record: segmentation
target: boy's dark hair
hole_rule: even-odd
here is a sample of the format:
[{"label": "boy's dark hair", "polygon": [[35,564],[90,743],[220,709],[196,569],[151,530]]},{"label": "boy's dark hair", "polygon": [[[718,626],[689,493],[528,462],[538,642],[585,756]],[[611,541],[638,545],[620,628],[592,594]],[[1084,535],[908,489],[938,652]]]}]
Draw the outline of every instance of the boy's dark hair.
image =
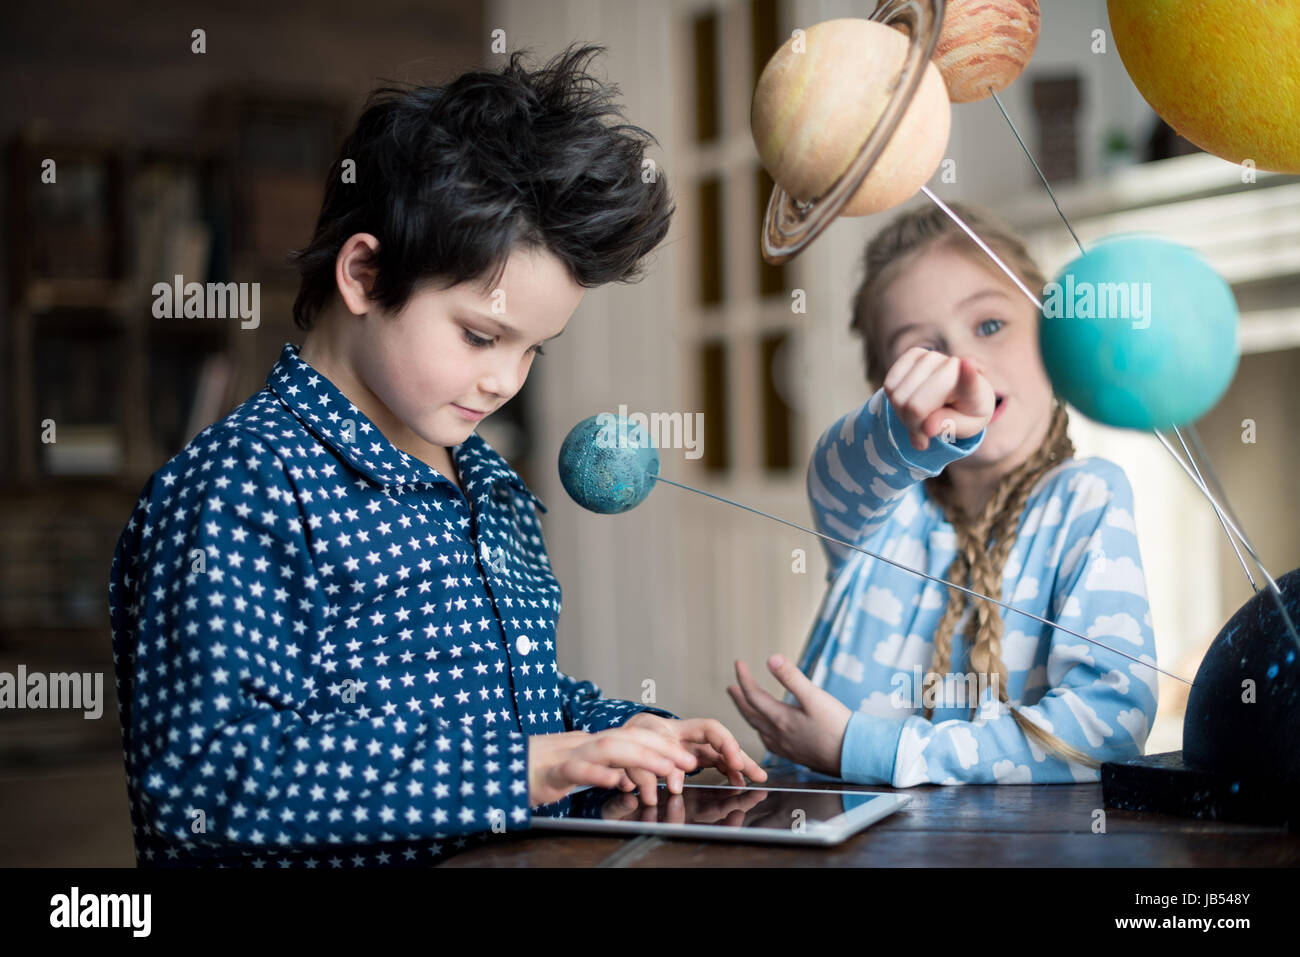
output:
[{"label": "boy's dark hair", "polygon": [[[380,242],[371,297],[390,312],[403,306],[419,284],[440,283],[443,288],[480,278],[485,292],[494,287],[514,246],[546,248],[566,265],[574,281],[585,288],[640,278],[639,262],[665,237],[673,211],[662,172],[643,178],[644,153],[653,136],[635,125],[602,123],[603,116],[623,117],[613,101],[619,87],[606,85],[585,72],[585,64],[605,47],[572,45],[539,70],[529,73],[519,63],[525,51],[514,52],[500,73],[469,71],[443,86],[381,87],[372,91],[354,130],[345,140],[327,180],[321,212],[309,246],[289,254],[302,279],[293,309],[295,324],[307,330],[335,290],[335,260],[346,239],[359,232],[372,233]],[[342,163],[355,160],[355,183],[342,182]]]}]

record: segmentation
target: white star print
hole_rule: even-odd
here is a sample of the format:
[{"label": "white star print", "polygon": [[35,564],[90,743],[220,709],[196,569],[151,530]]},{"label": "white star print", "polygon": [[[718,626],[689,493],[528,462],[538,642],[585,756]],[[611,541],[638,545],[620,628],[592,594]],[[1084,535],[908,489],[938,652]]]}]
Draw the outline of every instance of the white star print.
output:
[{"label": "white star print", "polygon": [[[159,471],[127,521],[115,555],[109,590],[114,655],[138,862],[176,866],[318,866],[313,844],[339,845],[329,866],[424,866],[449,854],[443,838],[488,838],[490,801],[510,796],[501,817],[514,829],[528,826],[526,735],[617,726],[646,707],[601,697],[597,686],[557,673],[553,640],[561,595],[545,553],[536,512],[546,508],[476,433],[451,450],[464,491],[422,462],[395,449],[341,393],[286,346],[264,389],[197,437]],[[347,407],[367,450],[330,438],[311,409]],[[536,608],[528,621],[530,662],[524,663],[501,618],[473,609]],[[442,652],[457,663],[447,670],[413,671],[412,660],[436,661]],[[396,541],[393,531],[431,523],[440,531]],[[544,712],[523,707],[549,690],[561,706]],[[488,552],[502,572],[487,581],[475,560]],[[507,764],[489,759],[505,741],[516,758]],[[196,549],[206,556],[204,574],[194,574],[189,557]],[[206,831],[193,831],[194,810],[204,812]],[[428,553],[414,566],[401,558],[417,550]],[[472,632],[475,640],[457,645],[450,636]],[[416,682],[442,691],[422,698]],[[431,757],[460,753],[460,762],[434,761]]]}]

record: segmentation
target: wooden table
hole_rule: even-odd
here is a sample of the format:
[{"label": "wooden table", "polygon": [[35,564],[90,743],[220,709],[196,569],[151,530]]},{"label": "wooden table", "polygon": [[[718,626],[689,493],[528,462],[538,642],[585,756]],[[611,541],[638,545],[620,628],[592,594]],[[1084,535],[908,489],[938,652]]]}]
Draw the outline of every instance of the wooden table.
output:
[{"label": "wooden table", "polygon": [[[1094,833],[1095,811],[1103,808],[1101,784],[919,786],[905,789],[851,785],[782,770],[769,776],[768,786],[905,792],[913,802],[837,847],[805,847],[666,839],[653,834],[626,838],[541,832],[513,835],[461,853],[442,867],[811,867],[984,867],[988,866],[1115,867],[1274,867],[1300,864],[1300,835],[1278,828],[1105,809],[1105,833]],[[702,784],[727,783],[715,769],[708,769],[687,780]]]}]

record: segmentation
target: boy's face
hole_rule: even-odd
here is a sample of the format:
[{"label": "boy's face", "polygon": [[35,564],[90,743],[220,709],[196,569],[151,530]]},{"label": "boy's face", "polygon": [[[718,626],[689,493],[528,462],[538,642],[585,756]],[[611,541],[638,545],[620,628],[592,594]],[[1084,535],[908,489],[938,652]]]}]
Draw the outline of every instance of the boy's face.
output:
[{"label": "boy's face", "polygon": [[915,345],[933,347],[948,355],[975,359],[1001,402],[979,448],[967,458],[952,465],[956,468],[1024,460],[1045,438],[1051,415],[1051,384],[1042,363],[1038,339],[1039,313],[1009,279],[977,264],[944,242],[922,252],[888,287],[882,296],[881,335],[889,369],[903,352]]},{"label": "boy's face", "polygon": [[364,315],[354,315],[347,346],[352,370],[362,386],[382,403],[383,409],[363,409],[369,416],[392,419],[375,423],[400,447],[419,455],[419,448],[404,431],[430,445],[449,448],[462,443],[485,417],[500,408],[523,387],[540,343],[560,335],[586,290],[572,279],[561,261],[544,249],[515,248],[509,257],[498,287],[485,295],[475,283],[465,283],[445,289],[417,288],[402,310],[391,314],[368,303]]}]

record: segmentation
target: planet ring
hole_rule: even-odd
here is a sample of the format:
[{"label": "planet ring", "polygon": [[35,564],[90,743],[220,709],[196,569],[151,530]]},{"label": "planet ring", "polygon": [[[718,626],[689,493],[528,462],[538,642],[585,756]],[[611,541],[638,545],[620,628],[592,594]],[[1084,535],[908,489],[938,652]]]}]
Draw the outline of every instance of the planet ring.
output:
[{"label": "planet ring", "polygon": [[821,233],[837,216],[858,189],[888,144],[920,85],[937,43],[943,19],[945,0],[884,0],[868,19],[893,27],[904,26],[909,36],[909,46],[900,72],[892,86],[893,92],[879,120],[873,127],[852,163],[840,175],[825,194],[810,202],[793,199],[778,184],[774,187],[765,213],[760,242],[763,259],[775,265],[792,258]]}]

